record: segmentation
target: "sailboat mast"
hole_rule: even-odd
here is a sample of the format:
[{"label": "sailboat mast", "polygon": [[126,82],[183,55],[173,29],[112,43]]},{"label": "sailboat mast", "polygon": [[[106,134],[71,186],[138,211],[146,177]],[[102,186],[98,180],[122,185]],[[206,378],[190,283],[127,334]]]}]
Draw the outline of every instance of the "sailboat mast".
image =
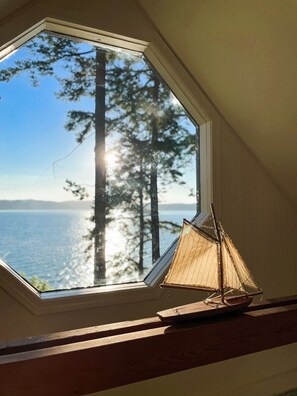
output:
[{"label": "sailboat mast", "polygon": [[219,286],[221,295],[222,303],[224,303],[224,271],[223,266],[222,247],[222,238],[220,229],[217,221],[213,204],[211,204],[212,218],[213,216],[214,223],[216,230],[216,234],[218,239],[219,245],[218,244],[219,253],[218,251],[219,267]]}]

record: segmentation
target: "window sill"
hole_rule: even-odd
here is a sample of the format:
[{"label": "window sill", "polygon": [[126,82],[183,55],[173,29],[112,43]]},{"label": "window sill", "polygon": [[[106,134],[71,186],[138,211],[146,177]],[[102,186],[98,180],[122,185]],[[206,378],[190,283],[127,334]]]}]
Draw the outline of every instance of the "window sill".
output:
[{"label": "window sill", "polygon": [[154,318],[76,330],[39,337],[33,337],[13,342],[0,344],[0,376],[9,380],[0,382],[0,393],[30,395],[75,394],[80,395],[111,388],[241,356],[297,342],[297,296],[275,299],[249,307],[245,314],[189,323],[177,326],[164,325],[159,319]]},{"label": "window sill", "polygon": [[106,306],[119,305],[139,301],[154,300],[160,296],[161,291],[158,285],[151,286],[143,282],[138,282],[134,284],[127,284],[77,289],[61,291],[45,292],[39,292],[21,277],[6,264],[0,261],[0,286],[10,294],[30,311],[36,315],[40,315],[84,309]]}]

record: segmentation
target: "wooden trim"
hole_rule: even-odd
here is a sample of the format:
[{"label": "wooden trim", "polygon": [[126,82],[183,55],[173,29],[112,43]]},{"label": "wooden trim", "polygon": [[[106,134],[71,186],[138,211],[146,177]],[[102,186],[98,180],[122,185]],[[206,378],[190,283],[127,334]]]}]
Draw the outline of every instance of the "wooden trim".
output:
[{"label": "wooden trim", "polygon": [[70,22],[63,20],[50,17],[46,17],[46,29],[53,32],[68,36],[77,37],[93,44],[99,43],[104,45],[123,48],[132,51],[141,53],[145,51],[149,44],[147,41],[142,40],[118,34],[108,31],[102,30],[79,24]]},{"label": "wooden trim", "polygon": [[0,366],[1,364],[1,356],[19,353],[29,351],[74,343],[114,336],[125,333],[126,334],[144,330],[151,329],[163,326],[162,322],[156,318],[141,319],[143,320],[121,322],[110,324],[62,332],[16,340],[0,342]]},{"label": "wooden trim", "polygon": [[212,363],[292,343],[297,341],[297,295],[287,298],[277,299],[252,306],[243,314],[217,319],[194,321],[175,326],[165,326],[156,318],[114,324],[26,339],[0,345],[0,394],[45,395],[61,394],[66,395],[82,395],[155,377]]}]

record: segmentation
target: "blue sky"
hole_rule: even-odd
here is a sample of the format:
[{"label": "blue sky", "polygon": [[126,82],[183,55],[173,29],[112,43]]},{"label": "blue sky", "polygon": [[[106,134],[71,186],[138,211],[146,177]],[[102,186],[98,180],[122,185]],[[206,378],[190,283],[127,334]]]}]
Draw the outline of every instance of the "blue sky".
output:
[{"label": "blue sky", "polygon": [[[64,191],[63,186],[67,177],[83,183],[93,184],[94,162],[89,152],[93,152],[94,139],[90,138],[81,147],[76,144],[74,132],[67,132],[64,128],[68,110],[78,108],[91,108],[93,104],[86,100],[82,103],[67,103],[57,99],[53,93],[59,88],[57,82],[51,77],[42,77],[38,88],[33,87],[25,74],[21,74],[7,83],[0,82],[0,134],[1,138],[0,153],[0,199],[35,199],[54,200],[58,201],[72,199],[71,193]],[[15,55],[0,64],[1,69],[9,66],[14,60]],[[56,162],[58,160],[66,156],[77,147],[77,149],[66,159]]]},{"label": "blue sky", "polygon": [[[64,127],[67,117],[67,111],[76,109],[94,111],[94,102],[90,99],[84,99],[79,102],[69,103],[56,98],[54,92],[58,90],[58,82],[52,77],[45,77],[39,78],[40,85],[36,88],[32,86],[27,75],[23,73],[8,82],[0,82],[0,199],[35,199],[61,201],[73,199],[72,193],[64,191],[66,177],[79,183],[89,186],[90,197],[93,195],[94,176],[94,137],[90,137],[82,145],[78,145],[75,140],[75,133],[66,131]],[[169,192],[162,195],[162,201],[173,202],[193,202],[193,198],[188,198],[187,189],[195,186],[193,165],[188,170],[186,178],[186,186],[172,185]],[[0,70],[13,65],[15,60],[22,59],[26,50],[22,48],[13,55],[0,63]]]}]

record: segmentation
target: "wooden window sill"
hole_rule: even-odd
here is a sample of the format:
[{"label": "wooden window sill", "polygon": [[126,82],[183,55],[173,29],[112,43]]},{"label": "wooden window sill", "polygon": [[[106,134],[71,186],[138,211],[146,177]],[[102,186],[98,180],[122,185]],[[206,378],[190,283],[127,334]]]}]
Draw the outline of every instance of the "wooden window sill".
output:
[{"label": "wooden window sill", "polygon": [[243,314],[173,326],[164,325],[158,318],[154,318],[94,327],[30,338],[0,344],[0,394],[45,395],[61,394],[66,395],[81,395],[131,383],[236,357],[292,343],[297,341],[297,295],[270,300],[249,307],[247,312]]}]

